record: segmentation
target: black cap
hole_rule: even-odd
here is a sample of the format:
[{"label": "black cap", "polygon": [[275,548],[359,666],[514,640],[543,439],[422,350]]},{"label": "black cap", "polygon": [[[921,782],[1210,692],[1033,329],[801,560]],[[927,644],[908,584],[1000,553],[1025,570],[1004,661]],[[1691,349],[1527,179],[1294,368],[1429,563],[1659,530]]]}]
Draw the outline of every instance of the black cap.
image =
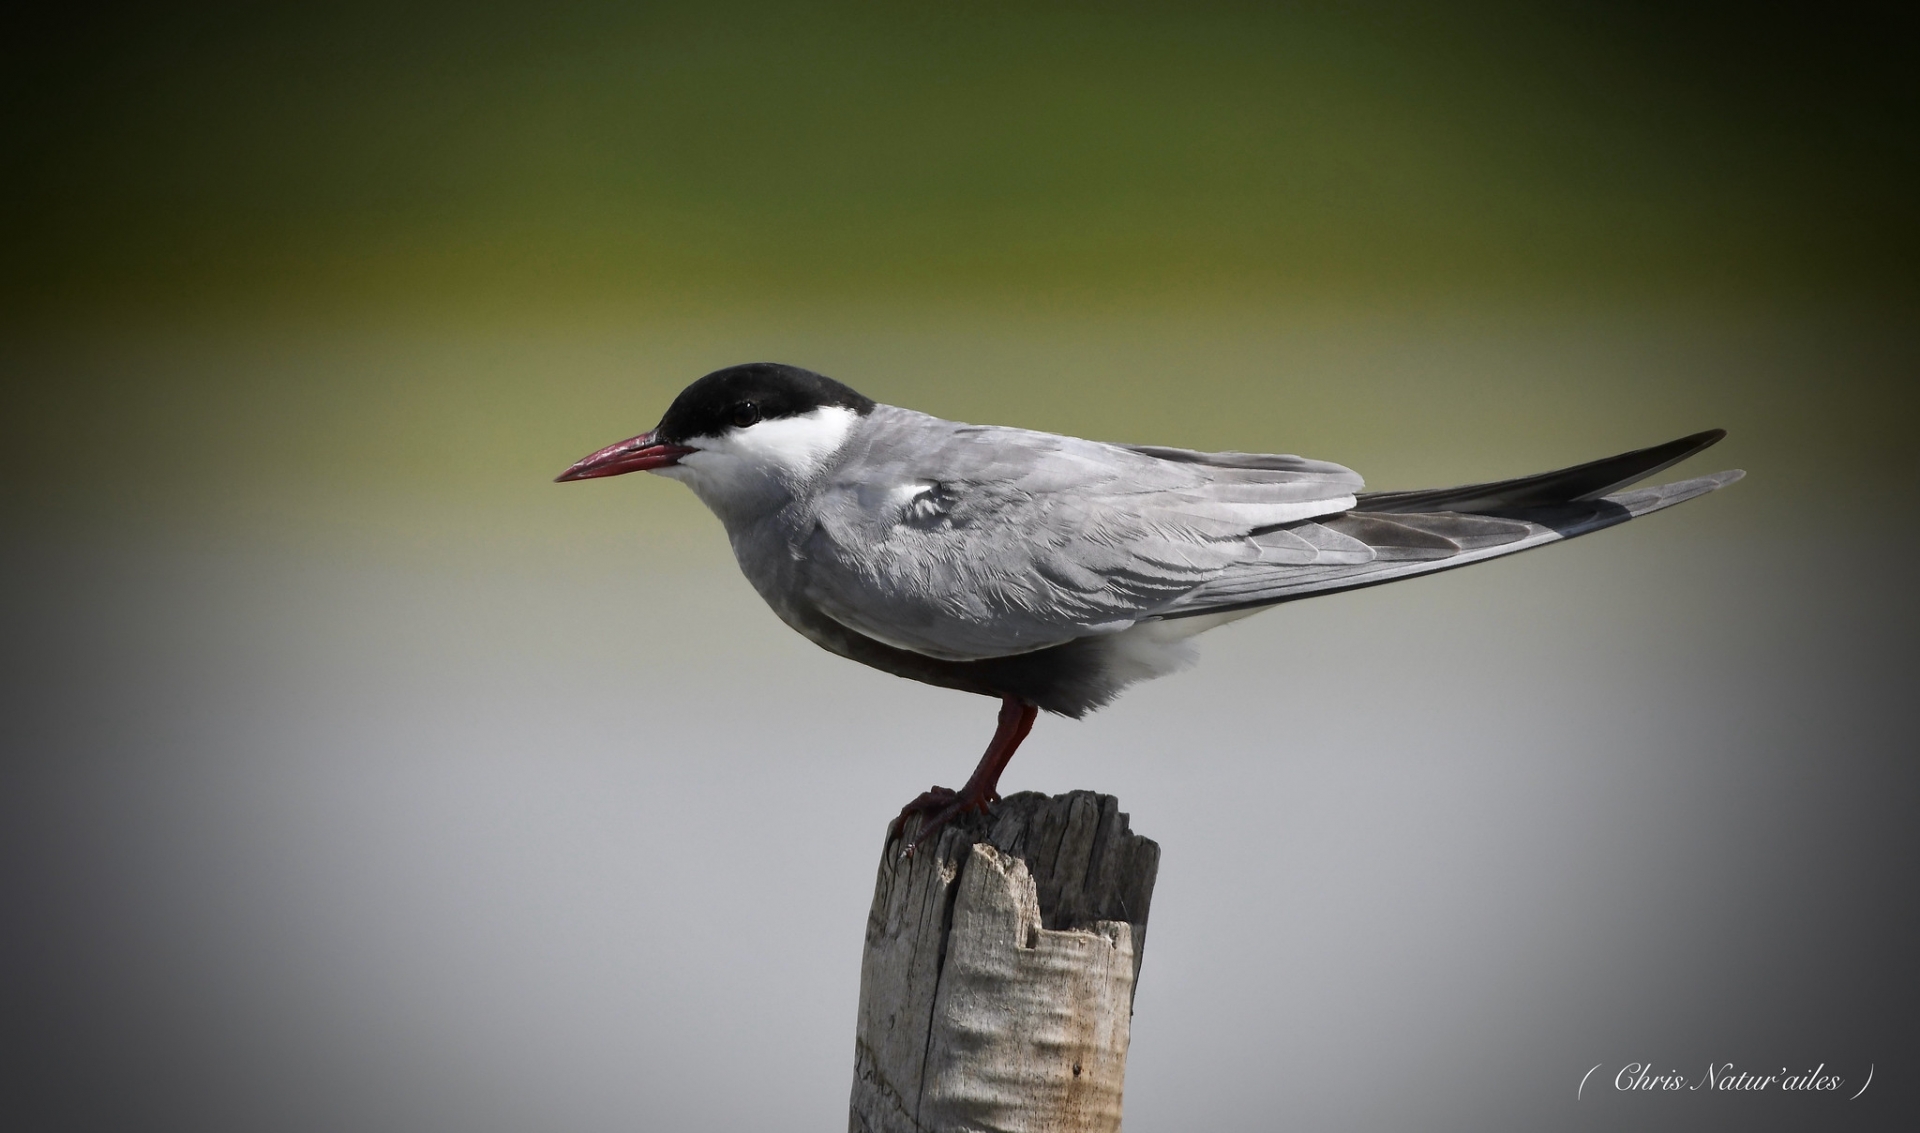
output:
[{"label": "black cap", "polygon": [[655,435],[659,440],[677,443],[696,437],[717,436],[731,428],[750,426],[757,421],[802,415],[827,406],[846,408],[862,416],[871,412],[876,402],[823,375],[791,365],[761,362],[733,366],[708,374],[691,384],[677,396],[661,420]]}]

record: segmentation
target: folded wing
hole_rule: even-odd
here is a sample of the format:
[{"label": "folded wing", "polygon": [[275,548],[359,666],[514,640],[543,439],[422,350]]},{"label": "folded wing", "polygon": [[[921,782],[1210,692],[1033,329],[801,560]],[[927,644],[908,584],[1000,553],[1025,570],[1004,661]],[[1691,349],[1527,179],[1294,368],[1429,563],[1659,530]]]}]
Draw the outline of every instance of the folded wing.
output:
[{"label": "folded wing", "polygon": [[953,662],[1007,657],[1130,628],[1142,621],[1223,614],[1435,572],[1575,537],[1703,494],[1741,477],[1731,471],[1638,491],[1619,490],[1716,442],[1719,430],[1537,476],[1444,489],[1362,494],[1360,476],[1341,466],[1292,456],[1117,446],[1021,430],[959,425],[883,405],[864,445],[811,503],[815,523],[800,547],[807,599],[841,625],[888,645]]},{"label": "folded wing", "polygon": [[[1236,563],[1169,605],[1161,616],[1175,618],[1248,610],[1295,599],[1374,585],[1470,564],[1586,534],[1687,500],[1739,480],[1745,473],[1733,470],[1634,491],[1617,491],[1711,446],[1726,434],[1713,429],[1665,444],[1534,476],[1452,488],[1360,494],[1352,511],[1255,536],[1264,547],[1283,535],[1293,537],[1255,562]],[[1346,562],[1300,560],[1294,540],[1315,543],[1342,538],[1353,541],[1354,557]]]},{"label": "folded wing", "polygon": [[818,523],[805,544],[807,598],[841,624],[887,644],[947,660],[974,660],[1033,651],[1091,635],[1118,632],[1161,612],[1233,566],[1263,553],[1253,536],[1352,508],[1362,480],[1344,467],[1295,457],[1132,448],[1020,430],[956,425],[886,407],[864,450],[847,461],[848,475],[826,486],[812,504]]}]

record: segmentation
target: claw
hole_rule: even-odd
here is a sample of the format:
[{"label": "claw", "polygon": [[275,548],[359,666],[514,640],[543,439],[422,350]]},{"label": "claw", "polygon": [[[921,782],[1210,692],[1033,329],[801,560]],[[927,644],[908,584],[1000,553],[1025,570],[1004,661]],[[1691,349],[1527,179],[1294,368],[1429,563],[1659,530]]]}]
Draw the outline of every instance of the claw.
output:
[{"label": "claw", "polygon": [[988,814],[992,804],[999,801],[999,794],[992,792],[981,792],[965,789],[960,792],[937,786],[930,789],[905,806],[888,828],[888,842],[903,836],[906,820],[913,815],[921,815],[922,819],[913,839],[902,846],[902,857],[911,858],[920,845],[928,842],[957,817],[968,812]]},{"label": "claw", "polygon": [[904,807],[888,828],[887,843],[903,836],[906,819],[915,814],[922,815],[922,822],[913,839],[903,846],[903,856],[911,857],[918,847],[960,815],[970,811],[985,814],[1000,798],[997,788],[998,778],[1031,728],[1038,711],[1036,707],[1012,697],[1003,698],[995,735],[966,785],[958,791],[936,786],[923,793]]},{"label": "claw", "polygon": [[[924,836],[931,828],[925,820],[924,816],[940,813],[949,807],[958,796],[956,792],[948,788],[934,786],[904,806],[888,827],[887,840],[890,842],[902,836],[908,818],[915,815],[923,815],[923,822],[919,835]],[[910,857],[913,846],[910,842],[906,850]]]}]

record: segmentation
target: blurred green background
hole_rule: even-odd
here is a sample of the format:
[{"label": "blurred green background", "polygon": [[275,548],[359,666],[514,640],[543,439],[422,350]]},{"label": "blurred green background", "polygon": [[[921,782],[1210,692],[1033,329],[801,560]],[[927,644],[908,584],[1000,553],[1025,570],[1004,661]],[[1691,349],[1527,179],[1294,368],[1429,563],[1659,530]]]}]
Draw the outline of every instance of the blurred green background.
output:
[{"label": "blurred green background", "polygon": [[[6,502],[44,519],[405,530],[492,527],[578,538],[604,496],[546,490],[544,478],[587,449],[647,427],[681,384],[719,365],[766,356],[825,370],[877,397],[946,415],[1138,441],[1307,452],[1359,466],[1377,487],[1505,473],[1724,424],[1742,450],[1792,460],[1777,485],[1808,497],[1909,477],[1920,228],[1912,203],[1920,140],[1908,55],[1917,23],[1903,6],[1752,7],[1737,17],[1650,4],[898,5],[894,4],[136,6],[30,12],[7,37],[4,307]],[[653,521],[675,527],[696,516],[684,493],[649,492]]]},{"label": "blurred green background", "polygon": [[1912,17],[1759,5],[1736,20],[1653,5],[1017,5],[739,4],[441,5],[416,3],[68,13],[15,42],[11,293],[56,304],[115,297],[172,303],[242,296],[313,302],[491,304],[494,311],[761,298],[1033,293],[1059,301],[1271,292],[1304,298],[1559,293],[1810,295],[1914,288]]}]

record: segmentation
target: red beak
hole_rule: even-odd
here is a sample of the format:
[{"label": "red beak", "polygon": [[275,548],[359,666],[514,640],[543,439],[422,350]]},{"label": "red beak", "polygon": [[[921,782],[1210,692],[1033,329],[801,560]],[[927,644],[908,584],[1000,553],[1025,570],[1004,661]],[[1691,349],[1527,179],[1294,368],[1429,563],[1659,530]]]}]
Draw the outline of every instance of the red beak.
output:
[{"label": "red beak", "polygon": [[611,476],[672,466],[682,457],[697,450],[689,447],[658,441],[653,431],[606,447],[578,461],[556,478],[556,483]]}]

